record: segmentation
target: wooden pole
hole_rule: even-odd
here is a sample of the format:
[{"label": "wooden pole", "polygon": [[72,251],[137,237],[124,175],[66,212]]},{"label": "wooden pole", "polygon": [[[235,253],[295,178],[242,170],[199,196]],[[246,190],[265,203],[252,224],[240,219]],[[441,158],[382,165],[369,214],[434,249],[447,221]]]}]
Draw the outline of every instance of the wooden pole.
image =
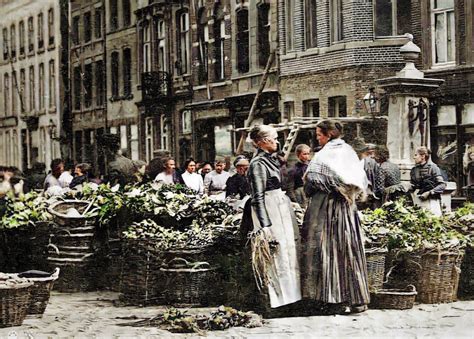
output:
[{"label": "wooden pole", "polygon": [[[269,71],[272,65],[276,54],[275,49],[269,56],[260,85],[256,94],[249,112],[248,118],[244,121],[244,127],[247,128],[250,126],[255,117],[255,113],[257,106],[258,100],[266,84],[268,77]],[[236,154],[240,154],[243,152],[244,142],[247,136],[247,131],[241,131],[241,137],[237,149]]]}]

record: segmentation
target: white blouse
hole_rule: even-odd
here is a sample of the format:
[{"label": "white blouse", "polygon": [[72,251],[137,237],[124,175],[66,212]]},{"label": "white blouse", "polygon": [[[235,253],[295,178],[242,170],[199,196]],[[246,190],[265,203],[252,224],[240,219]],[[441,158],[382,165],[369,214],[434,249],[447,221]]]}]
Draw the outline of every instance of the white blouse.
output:
[{"label": "white blouse", "polygon": [[192,189],[197,193],[201,195],[204,191],[204,187],[203,180],[201,175],[196,173],[190,173],[186,170],[181,176],[186,186]]}]

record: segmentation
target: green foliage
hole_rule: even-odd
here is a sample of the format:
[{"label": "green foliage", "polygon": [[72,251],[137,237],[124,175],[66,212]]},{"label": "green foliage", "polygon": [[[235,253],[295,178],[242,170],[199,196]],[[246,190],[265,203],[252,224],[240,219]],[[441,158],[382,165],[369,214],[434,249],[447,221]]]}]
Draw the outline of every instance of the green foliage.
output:
[{"label": "green foliage", "polygon": [[8,195],[5,197],[6,201],[6,208],[5,213],[1,219],[0,225],[0,229],[8,229],[33,226],[38,222],[49,222],[52,218],[51,214],[47,211],[48,205],[47,199],[35,192],[29,192],[28,194],[23,194],[18,197],[12,195]]},{"label": "green foliage", "polygon": [[464,210],[460,212],[456,212],[451,215],[439,217],[435,216],[428,211],[416,206],[410,206],[402,199],[397,201],[386,203],[380,208],[370,211],[365,211],[362,220],[362,225],[365,233],[368,246],[375,246],[388,247],[389,250],[396,249],[410,252],[422,250],[454,250],[463,248],[470,244],[471,240],[470,236],[459,232],[454,226],[459,220],[459,214],[470,215],[468,211]]}]

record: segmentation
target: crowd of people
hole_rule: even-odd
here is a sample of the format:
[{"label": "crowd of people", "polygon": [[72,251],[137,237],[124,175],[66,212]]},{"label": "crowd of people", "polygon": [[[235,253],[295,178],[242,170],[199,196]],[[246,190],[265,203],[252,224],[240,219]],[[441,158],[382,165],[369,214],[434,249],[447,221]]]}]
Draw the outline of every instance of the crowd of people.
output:
[{"label": "crowd of people", "polygon": [[[319,147],[311,158],[312,150],[307,144],[298,145],[295,150],[297,162],[287,170],[287,165],[279,152],[278,135],[274,128],[264,125],[254,127],[248,135],[256,149],[255,155],[246,154],[237,156],[232,164],[225,157],[212,162],[187,159],[181,168],[176,168],[176,161],[166,153],[161,153],[149,163],[129,160],[118,148],[116,137],[110,137],[108,174],[100,179],[96,177],[90,163],[77,164],[59,159],[51,161],[50,170],[46,175],[44,164],[36,163],[28,174],[23,175],[18,169],[11,167],[0,167],[0,199],[9,191],[17,194],[31,190],[42,190],[50,195],[61,194],[64,190],[79,189],[85,182],[118,184],[155,182],[162,184],[179,184],[187,186],[198,195],[206,195],[213,199],[224,201],[244,210],[243,224],[250,221],[249,237],[262,236],[270,243],[276,244],[278,250],[272,252],[272,262],[268,267],[270,279],[267,287],[271,306],[278,307],[306,298],[327,304],[338,312],[357,312],[365,310],[369,300],[366,264],[358,210],[375,207],[413,191],[413,201],[436,214],[441,214],[440,195],[446,187],[442,172],[430,159],[430,150],[425,147],[417,147],[414,157],[415,165],[410,173],[411,185],[402,184],[399,167],[389,161],[390,156],[386,147],[366,144],[357,139],[351,146],[341,139],[342,124],[325,119],[317,124],[316,135]],[[298,227],[291,202],[298,204],[306,211],[302,227]]]}]

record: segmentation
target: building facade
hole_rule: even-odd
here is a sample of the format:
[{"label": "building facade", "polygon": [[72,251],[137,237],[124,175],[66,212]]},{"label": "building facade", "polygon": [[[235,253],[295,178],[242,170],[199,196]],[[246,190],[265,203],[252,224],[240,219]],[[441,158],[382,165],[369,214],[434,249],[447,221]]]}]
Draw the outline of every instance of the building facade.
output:
[{"label": "building facade", "polygon": [[430,118],[431,122],[431,143],[434,161],[445,171],[450,181],[456,181],[458,189],[457,195],[469,193],[461,188],[468,184],[468,172],[469,154],[474,154],[474,6],[474,0],[458,1],[451,0],[441,1],[421,0],[419,14],[419,31],[417,32],[422,50],[422,64],[426,77],[444,79],[444,83],[434,95]]},{"label": "building facade", "polygon": [[1,94],[0,99],[0,164],[14,166],[26,171],[35,162],[45,163],[48,168],[52,159],[61,156],[60,142],[64,133],[62,126],[64,111],[67,107],[65,85],[68,63],[62,47],[67,36],[63,34],[66,24],[64,20],[67,9],[67,1],[46,0],[41,2],[28,0],[22,1],[3,1],[0,10],[1,20],[0,24],[2,53],[0,57]]},{"label": "building facade", "polygon": [[71,35],[70,44],[70,68],[69,77],[71,81],[71,110],[70,143],[72,147],[71,159],[78,163],[85,162],[91,163],[96,171],[105,172],[105,160],[101,152],[99,145],[100,136],[106,132],[106,114],[107,110],[106,91],[106,37],[105,24],[106,14],[104,0],[79,0],[71,2],[69,15]]}]

